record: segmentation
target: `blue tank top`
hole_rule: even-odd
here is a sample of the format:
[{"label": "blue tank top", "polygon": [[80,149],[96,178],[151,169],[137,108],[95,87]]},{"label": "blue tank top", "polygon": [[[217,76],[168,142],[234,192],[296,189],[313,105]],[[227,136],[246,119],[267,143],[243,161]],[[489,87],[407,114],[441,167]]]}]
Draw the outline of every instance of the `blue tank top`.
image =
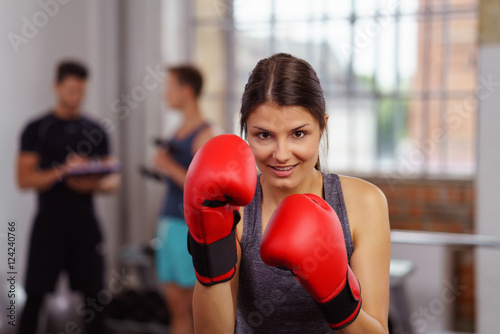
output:
[{"label": "blue tank top", "polygon": [[[241,243],[242,255],[239,273],[238,299],[235,334],[263,333],[330,334],[334,331],[328,326],[314,300],[295,278],[291,272],[266,265],[260,257],[261,229],[261,200],[260,177],[257,182],[257,188],[252,202],[244,209],[244,225]],[[330,204],[337,214],[343,229],[346,247],[349,260],[353,250],[353,244],[339,176],[335,174],[323,174],[323,188],[325,201]]]},{"label": "blue tank top", "polygon": [[[192,149],[194,140],[200,132],[210,125],[206,123],[203,123],[190,134],[186,137],[181,139],[174,138],[168,142],[168,150],[172,158],[178,163],[187,169],[193,158]],[[175,217],[183,219],[184,218],[183,207],[183,190],[174,182],[168,178],[165,178],[167,185],[166,194],[164,198],[163,206],[161,212],[162,216],[167,217],[165,216]]]}]

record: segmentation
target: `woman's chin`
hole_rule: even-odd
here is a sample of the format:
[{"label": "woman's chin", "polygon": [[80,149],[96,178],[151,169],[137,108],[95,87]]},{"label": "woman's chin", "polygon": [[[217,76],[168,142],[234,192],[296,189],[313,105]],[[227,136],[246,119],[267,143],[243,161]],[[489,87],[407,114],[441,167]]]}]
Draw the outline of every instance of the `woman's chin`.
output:
[{"label": "woman's chin", "polygon": [[287,177],[278,177],[273,174],[269,174],[271,175],[266,175],[267,182],[274,188],[279,189],[284,191],[289,190],[296,188],[297,185],[294,177],[291,176]]}]

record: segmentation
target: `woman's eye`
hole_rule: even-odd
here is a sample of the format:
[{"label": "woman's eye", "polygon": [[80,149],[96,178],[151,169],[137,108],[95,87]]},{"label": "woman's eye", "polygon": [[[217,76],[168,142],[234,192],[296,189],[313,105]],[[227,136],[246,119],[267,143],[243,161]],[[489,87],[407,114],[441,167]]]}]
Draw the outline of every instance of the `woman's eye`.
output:
[{"label": "woman's eye", "polygon": [[296,138],[301,138],[305,136],[305,132],[303,131],[296,131],[293,133],[293,137]]},{"label": "woman's eye", "polygon": [[262,139],[266,139],[270,138],[271,135],[270,134],[265,132],[262,132],[257,134],[258,138]]}]

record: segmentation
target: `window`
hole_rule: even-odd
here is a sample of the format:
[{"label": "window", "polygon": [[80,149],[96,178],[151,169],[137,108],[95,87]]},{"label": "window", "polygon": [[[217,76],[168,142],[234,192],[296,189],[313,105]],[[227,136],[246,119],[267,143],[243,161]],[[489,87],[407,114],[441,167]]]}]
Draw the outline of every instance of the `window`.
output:
[{"label": "window", "polygon": [[277,52],[286,52],[305,59],[316,69],[325,92],[329,121],[329,147],[323,165],[327,170],[344,171],[361,174],[375,174],[395,173],[405,177],[453,176],[471,177],[475,174],[476,144],[476,88],[477,18],[478,0],[358,0],[354,1],[300,0],[190,0],[193,15],[189,20],[193,36],[191,59],[201,66],[207,78],[203,107],[216,119],[224,121],[226,128],[238,132],[238,112],[242,93],[250,71],[260,59]]}]

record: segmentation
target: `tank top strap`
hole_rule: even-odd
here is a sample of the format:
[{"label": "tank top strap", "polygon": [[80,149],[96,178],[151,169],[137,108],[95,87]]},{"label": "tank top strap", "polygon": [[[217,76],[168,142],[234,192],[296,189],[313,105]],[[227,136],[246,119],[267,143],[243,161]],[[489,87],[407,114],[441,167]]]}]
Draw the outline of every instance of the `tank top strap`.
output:
[{"label": "tank top strap", "polygon": [[188,136],[184,138],[179,140],[179,141],[188,142],[192,143],[195,138],[199,133],[205,129],[210,126],[210,124],[206,122],[204,122],[192,131]]},{"label": "tank top strap", "polygon": [[194,130],[192,136],[193,134],[193,138],[197,136],[200,132],[204,130],[210,126],[210,124],[206,122],[203,123]]},{"label": "tank top strap", "polygon": [[256,241],[260,243],[260,238],[258,238],[260,234],[256,236],[256,231],[261,231],[261,201],[260,174],[258,174],[257,179],[257,183],[255,193],[251,203],[244,207],[244,224],[242,237],[241,242],[241,247],[243,252],[251,241]]},{"label": "tank top strap", "polygon": [[353,251],[353,244],[347,212],[343,195],[340,179],[337,174],[323,174],[323,188],[324,192],[325,200],[334,210],[339,218],[343,230],[346,247],[348,255],[349,260]]}]

